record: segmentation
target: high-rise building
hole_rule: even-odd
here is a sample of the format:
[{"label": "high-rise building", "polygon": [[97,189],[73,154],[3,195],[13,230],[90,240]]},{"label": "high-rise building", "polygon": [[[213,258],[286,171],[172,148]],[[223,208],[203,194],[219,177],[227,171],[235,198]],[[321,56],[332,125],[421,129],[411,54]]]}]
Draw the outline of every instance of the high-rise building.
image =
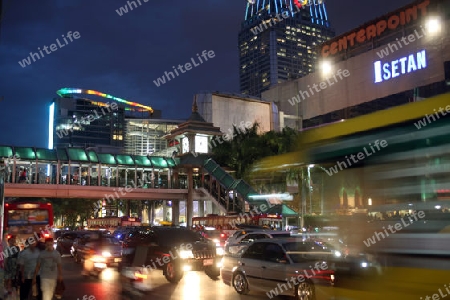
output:
[{"label": "high-rise building", "polygon": [[151,118],[154,112],[152,108],[138,103],[132,102],[106,94],[91,90],[65,88],[57,91],[57,93],[60,97],[55,99],[50,106],[49,135],[49,148],[58,147],[97,147],[106,151],[119,152],[123,152],[125,144],[126,132],[126,118]]},{"label": "high-rise building", "polygon": [[335,36],[335,32],[330,26],[325,5],[322,0],[316,0],[300,1],[307,4],[303,6],[296,0],[260,0],[256,1],[248,1],[245,14],[245,20],[242,22],[238,40],[240,57],[240,93],[260,97],[263,91],[267,90],[272,86],[285,81],[300,78],[315,71],[318,56],[316,52],[317,46]]}]

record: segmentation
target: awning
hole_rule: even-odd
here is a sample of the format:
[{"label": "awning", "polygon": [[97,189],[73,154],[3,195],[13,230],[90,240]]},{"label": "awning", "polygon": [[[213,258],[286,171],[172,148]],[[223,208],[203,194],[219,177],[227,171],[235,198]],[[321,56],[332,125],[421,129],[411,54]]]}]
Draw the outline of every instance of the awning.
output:
[{"label": "awning", "polygon": [[57,160],[57,155],[56,150],[51,149],[37,148],[36,151],[36,155],[38,160],[41,161],[51,161],[56,162]]},{"label": "awning", "polygon": [[97,155],[101,164],[112,165],[117,165],[117,163],[114,157],[114,155],[110,154],[101,153],[97,153]]},{"label": "awning", "polygon": [[35,150],[31,147],[14,147],[14,153],[17,157],[18,155],[21,160],[34,160],[36,159],[36,155]]},{"label": "awning", "polygon": [[8,146],[0,146],[0,157],[10,157],[14,154],[13,153],[12,147]]},{"label": "awning", "polygon": [[151,156],[149,158],[153,166],[153,168],[168,168],[168,164],[166,160],[162,157],[157,157]]},{"label": "awning", "polygon": [[146,167],[151,168],[152,166],[152,164],[150,160],[147,156],[133,155],[132,158],[134,159],[136,167]]},{"label": "awning", "polygon": [[90,150],[86,152],[88,153],[87,154],[91,163],[98,163],[99,160],[98,159],[97,155],[95,151]]},{"label": "awning", "polygon": [[284,216],[282,217],[298,216],[299,214],[295,211],[284,204],[279,204],[270,208],[265,212],[268,214],[276,214]]},{"label": "awning", "polygon": [[84,149],[78,148],[67,148],[67,152],[69,157],[69,160],[73,162],[84,162],[89,163],[89,160],[87,155]]},{"label": "awning", "polygon": [[135,162],[134,161],[130,155],[116,155],[116,159],[119,165],[135,166]]}]

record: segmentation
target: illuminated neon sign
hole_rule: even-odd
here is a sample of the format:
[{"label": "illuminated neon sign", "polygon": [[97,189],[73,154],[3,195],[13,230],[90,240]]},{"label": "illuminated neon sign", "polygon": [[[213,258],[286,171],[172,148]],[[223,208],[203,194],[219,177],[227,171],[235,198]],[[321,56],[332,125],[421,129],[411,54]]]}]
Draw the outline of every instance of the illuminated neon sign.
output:
[{"label": "illuminated neon sign", "polygon": [[[78,89],[72,88],[63,88],[59,90],[58,89],[57,93],[60,97],[64,97],[65,95],[78,94],[87,94],[94,95],[108,99],[111,99],[120,103],[123,103],[132,106],[141,108],[146,111],[153,113],[153,109],[151,107],[147,106],[134,102],[128,101],[124,99],[112,96],[113,95],[106,94],[93,90]],[[93,104],[100,105],[100,103],[98,102],[94,102],[92,101]]]},{"label": "illuminated neon sign", "polygon": [[323,0],[318,0],[316,4],[315,2],[317,1],[313,0],[293,0],[294,5],[300,8],[303,6],[311,6],[317,4],[322,4],[323,2]]},{"label": "illuminated neon sign", "polygon": [[390,62],[383,63],[379,61],[374,62],[374,67],[375,83],[377,83],[390,80],[390,79],[398,77],[402,75],[411,73],[417,70],[423,69],[427,67],[426,55],[426,51],[422,50],[414,54],[409,55]]}]

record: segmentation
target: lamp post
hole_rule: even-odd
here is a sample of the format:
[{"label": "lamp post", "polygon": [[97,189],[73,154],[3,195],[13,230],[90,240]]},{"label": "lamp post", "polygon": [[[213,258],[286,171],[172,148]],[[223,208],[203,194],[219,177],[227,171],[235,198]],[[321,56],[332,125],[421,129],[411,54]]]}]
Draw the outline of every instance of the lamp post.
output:
[{"label": "lamp post", "polygon": [[[324,207],[324,179],[323,174],[322,172],[321,185],[321,199],[320,210],[320,214],[323,215]],[[309,181],[310,197],[310,203],[311,201],[311,194],[312,189],[311,182],[311,178],[310,169],[311,169],[315,167],[319,168],[323,171],[326,172],[326,170],[321,166],[310,164],[308,167],[308,177]]]},{"label": "lamp post", "polygon": [[5,206],[4,199],[4,187],[5,179],[7,176],[8,168],[8,164],[6,159],[2,158],[1,157],[0,162],[0,199],[1,203],[0,218],[0,240],[3,241],[3,237],[4,229],[3,225],[4,223],[4,204]]}]

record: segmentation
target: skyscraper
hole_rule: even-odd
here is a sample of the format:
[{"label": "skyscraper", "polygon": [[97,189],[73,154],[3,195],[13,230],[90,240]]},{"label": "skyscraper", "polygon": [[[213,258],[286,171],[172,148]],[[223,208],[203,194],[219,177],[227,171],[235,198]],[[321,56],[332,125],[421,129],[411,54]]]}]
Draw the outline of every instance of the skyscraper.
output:
[{"label": "skyscraper", "polygon": [[330,26],[325,5],[322,0],[303,0],[304,6],[295,0],[249,0],[247,4],[244,21],[242,22],[238,40],[240,57],[240,87],[241,93],[260,97],[262,92],[269,89],[269,87],[285,81],[299,78],[315,71],[317,56],[316,52],[317,46],[335,36],[335,32]]}]

